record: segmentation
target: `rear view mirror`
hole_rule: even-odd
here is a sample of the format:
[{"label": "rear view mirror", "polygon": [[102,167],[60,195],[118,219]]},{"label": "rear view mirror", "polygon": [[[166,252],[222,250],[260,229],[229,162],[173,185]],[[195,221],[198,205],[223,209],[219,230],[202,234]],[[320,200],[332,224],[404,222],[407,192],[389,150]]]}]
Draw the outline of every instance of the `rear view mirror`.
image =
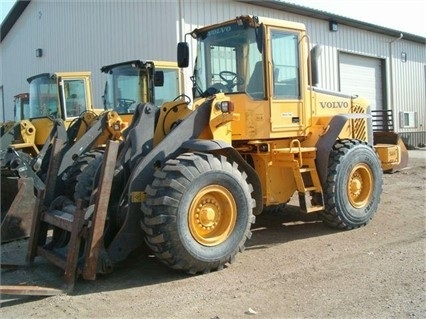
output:
[{"label": "rear view mirror", "polygon": [[314,86],[318,86],[319,84],[319,58],[322,52],[322,46],[318,45],[315,45],[311,50],[311,70],[312,76],[311,85]]},{"label": "rear view mirror", "polygon": [[178,67],[183,68],[184,68],[188,67],[189,63],[189,46],[187,42],[179,42],[177,48],[177,59]]},{"label": "rear view mirror", "polygon": [[257,46],[259,53],[262,53],[263,51],[264,32],[265,26],[264,28],[263,22],[260,26],[255,29],[255,33],[256,37]]},{"label": "rear view mirror", "polygon": [[154,78],[154,85],[157,87],[162,87],[164,84],[164,72],[162,71],[155,71]]}]

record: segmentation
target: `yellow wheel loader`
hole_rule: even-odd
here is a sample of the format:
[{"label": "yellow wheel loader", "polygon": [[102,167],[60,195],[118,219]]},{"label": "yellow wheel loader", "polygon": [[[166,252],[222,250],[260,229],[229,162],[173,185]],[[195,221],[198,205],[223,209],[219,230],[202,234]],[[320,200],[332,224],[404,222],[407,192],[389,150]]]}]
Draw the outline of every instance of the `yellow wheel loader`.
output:
[{"label": "yellow wheel loader", "polygon": [[27,93],[21,93],[14,96],[14,120],[10,120],[3,123],[1,123],[1,128],[0,137],[2,136],[12,128],[15,124],[15,123],[20,121],[21,120],[28,118],[25,113],[29,108],[29,94]]},{"label": "yellow wheel loader", "polygon": [[107,110],[114,110],[120,114],[127,114],[135,112],[137,104],[149,102],[157,106],[161,106],[165,101],[170,101],[177,96],[183,91],[183,84],[180,70],[175,62],[163,61],[146,61],[134,60],[125,62],[104,66],[100,70],[107,75],[103,97],[104,107]]},{"label": "yellow wheel loader", "polygon": [[80,125],[75,128],[77,130],[71,138],[76,139],[83,134],[96,116],[95,111],[99,112],[100,110],[95,110],[92,105],[90,76],[91,72],[57,72],[52,74],[44,73],[36,75],[27,79],[29,83],[29,103],[22,106],[21,113],[22,117],[16,121],[14,127],[4,134],[1,138],[1,150],[5,150],[10,146],[17,150],[21,150],[33,156],[37,156],[54,128],[66,131],[70,126],[78,121]]},{"label": "yellow wheel loader", "polygon": [[[218,270],[233,262],[237,254],[243,251],[256,217],[268,206],[285,204],[296,194],[302,212],[319,214],[326,225],[345,230],[362,227],[372,219],[379,205],[382,188],[382,174],[381,153],[375,150],[368,101],[360,97],[322,90],[316,86],[315,50],[311,50],[304,24],[254,16],[241,16],[229,21],[197,29],[189,34],[197,41],[197,55],[193,77],[194,104],[189,109],[187,100],[177,99],[158,108],[149,103],[140,104],[122,142],[109,142],[102,161],[92,161],[79,175],[73,199],[62,195],[59,188],[39,193],[35,212],[36,220],[29,243],[28,261],[32,262],[36,256],[43,256],[65,270],[65,282],[71,290],[78,273],[85,279],[94,280],[97,273],[111,272],[115,264],[126,259],[129,254],[145,242],[159,260],[171,268],[193,274]],[[189,47],[187,43],[178,43],[178,63],[181,68],[189,65]],[[55,184],[55,162],[53,156],[47,184]],[[394,146],[382,144],[385,153]],[[52,237],[45,230],[54,225]]]},{"label": "yellow wheel loader", "polygon": [[[116,132],[117,136],[114,136],[112,124],[119,123],[116,119],[109,124],[100,126],[109,128],[91,144],[99,147],[93,149],[89,149],[81,146],[81,143],[77,143],[74,147],[75,150],[68,155],[69,161],[63,160],[59,172],[61,175],[65,168],[69,167],[68,172],[64,175],[63,179],[67,181],[67,188],[73,192],[77,177],[91,161],[103,155],[106,141],[110,139],[115,140],[119,140],[123,139],[127,126],[132,122],[137,105],[147,103],[151,103],[157,106],[161,105],[165,101],[171,100],[181,95],[182,89],[182,81],[179,68],[176,63],[165,61],[149,61],[133,60],[115,64],[103,66],[100,71],[106,74],[106,79],[103,97],[104,110],[109,111],[110,116],[114,114],[120,118],[120,124]],[[84,138],[93,138],[93,134],[88,134]]]},{"label": "yellow wheel loader", "polygon": [[[31,158],[11,147],[3,154],[2,171],[2,215],[1,241],[4,242],[28,236],[30,232],[32,212],[28,207],[33,207],[35,199],[33,189],[37,192],[45,187],[44,182],[47,173],[50,153],[50,147],[53,136],[65,142],[60,155],[61,160],[57,174],[58,182],[56,186],[64,190],[64,194],[72,196],[76,178],[84,167],[98,156],[103,154],[105,143],[109,140],[120,140],[133,115],[131,110],[122,110],[122,101],[146,102],[151,101],[155,103],[155,94],[161,99],[167,99],[180,93],[181,87],[180,75],[176,63],[157,61],[144,62],[136,60],[102,67],[101,71],[107,73],[107,79],[104,99],[105,103],[105,110],[100,115],[97,109],[97,115],[90,121],[85,117],[73,118],[78,125],[73,123],[68,128],[66,136],[64,131],[51,132],[36,158]],[[58,87],[67,87],[67,94],[76,95],[78,90],[83,91],[77,85],[65,82],[63,76]],[[42,84],[35,92],[47,91],[43,86],[47,77],[37,76],[30,83]],[[74,104],[67,103],[67,107],[60,107],[71,115],[70,107]],[[117,100],[116,107],[111,107],[107,101]],[[85,131],[78,130],[81,126],[80,122],[85,123]],[[74,81],[77,73],[73,73]],[[96,114],[92,111],[89,115]]]},{"label": "yellow wheel loader", "polygon": [[40,188],[44,187],[43,176],[47,168],[47,159],[52,139],[55,137],[60,138],[70,144],[79,139],[90,127],[98,117],[92,104],[90,72],[57,72],[52,74],[44,73],[36,75],[27,79],[29,86],[29,93],[19,95],[15,97],[15,121],[13,126],[1,136],[0,141],[1,155],[1,238],[1,242],[28,236],[31,217],[29,207],[33,206],[35,198],[33,188]]}]

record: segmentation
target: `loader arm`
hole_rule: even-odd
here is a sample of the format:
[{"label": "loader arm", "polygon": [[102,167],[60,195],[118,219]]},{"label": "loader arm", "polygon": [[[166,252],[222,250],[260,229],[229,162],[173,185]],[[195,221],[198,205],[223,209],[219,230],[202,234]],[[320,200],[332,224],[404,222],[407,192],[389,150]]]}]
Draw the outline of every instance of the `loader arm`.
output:
[{"label": "loader arm", "polygon": [[81,155],[95,149],[101,150],[105,148],[108,140],[121,140],[126,129],[127,125],[115,111],[109,111],[100,115],[98,119],[91,126],[76,142],[68,141],[61,151],[60,159],[60,163],[57,174],[58,178],[56,179],[55,196],[63,193],[62,188],[68,189],[73,193],[76,181],[75,178],[74,164]]},{"label": "loader arm", "polygon": [[[120,201],[126,203],[117,208],[126,210],[125,214],[126,218],[121,228],[107,249],[109,256],[114,263],[124,260],[128,255],[132,251],[139,246],[143,241],[143,233],[140,227],[141,210],[140,206],[145,196],[145,192],[150,190],[146,187],[152,182],[155,169],[160,166],[168,159],[179,153],[182,145],[185,141],[197,138],[209,123],[210,118],[211,106],[214,99],[208,99],[203,103],[187,117],[173,130],[153,149],[148,154],[142,158],[132,172]],[[153,131],[147,131],[144,126],[143,132],[137,132],[145,136],[147,141],[153,139]],[[154,116],[150,116],[151,120],[154,120]]]}]

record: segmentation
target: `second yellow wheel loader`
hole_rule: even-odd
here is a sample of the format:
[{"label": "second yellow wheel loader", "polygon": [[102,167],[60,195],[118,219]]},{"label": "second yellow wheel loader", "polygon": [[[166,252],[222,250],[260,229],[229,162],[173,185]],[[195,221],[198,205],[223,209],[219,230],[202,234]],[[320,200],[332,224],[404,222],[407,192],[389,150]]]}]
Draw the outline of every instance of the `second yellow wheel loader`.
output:
[{"label": "second yellow wheel loader", "polygon": [[44,73],[33,76],[27,79],[29,86],[29,93],[15,97],[15,121],[13,126],[0,137],[1,176],[1,236],[2,242],[12,239],[28,236],[31,218],[30,209],[34,202],[34,188],[43,188],[43,170],[46,170],[46,164],[51,141],[56,136],[71,144],[84,134],[97,118],[96,110],[92,107],[90,72],[57,72],[52,74]]},{"label": "second yellow wheel loader", "polygon": [[[15,125],[1,137],[1,150],[5,150],[10,146],[16,150],[20,150],[33,156],[37,156],[53,130],[58,130],[67,131],[69,126],[78,122],[79,126],[73,126],[78,131],[73,134],[72,138],[77,139],[86,131],[91,122],[101,110],[93,109],[91,91],[90,72],[57,72],[52,74],[44,73],[36,75],[27,79],[29,83],[29,103],[23,106],[23,113],[24,117],[15,122]],[[82,117],[81,121],[77,121]]]},{"label": "second yellow wheel loader", "polygon": [[[109,140],[121,140],[124,132],[133,117],[132,110],[123,110],[122,101],[145,102],[156,102],[155,95],[160,99],[165,99],[180,94],[181,86],[180,75],[176,63],[161,61],[150,61],[146,62],[135,60],[103,67],[101,71],[107,73],[107,79],[104,98],[105,104],[105,109],[102,113],[98,110],[93,120],[87,119],[88,115],[94,116],[94,112],[85,112],[83,117],[73,117],[74,123],[69,126],[65,136],[65,131],[60,131],[55,136],[65,142],[60,155],[61,161],[57,172],[58,180],[58,186],[68,195],[72,195],[77,176],[88,163],[103,153],[105,143]],[[45,188],[44,182],[47,172],[53,131],[36,157],[32,158],[17,150],[16,144],[12,145],[3,157],[2,172],[2,222],[1,240],[4,242],[28,236],[30,231],[32,212],[31,208],[34,203],[33,187],[37,191]],[[31,92],[37,92],[33,96],[40,96],[37,103],[30,104],[31,108],[25,111],[33,116],[47,114],[38,114],[39,106],[45,104],[47,91],[51,90],[53,96],[57,87],[60,96],[72,96],[73,103],[67,99],[65,104],[60,102],[61,107],[55,108],[53,102],[49,109],[51,117],[53,110],[61,110],[57,114],[78,114],[72,111],[76,106],[76,96],[83,96],[87,86],[87,96],[91,96],[89,82],[78,81],[77,73],[72,73],[70,77],[54,77],[38,76],[31,79]],[[38,117],[31,120],[36,122],[46,120]],[[82,122],[85,127],[84,131],[79,130]],[[112,106],[112,101],[117,101],[116,105]],[[40,92],[45,92],[43,96]]]}]

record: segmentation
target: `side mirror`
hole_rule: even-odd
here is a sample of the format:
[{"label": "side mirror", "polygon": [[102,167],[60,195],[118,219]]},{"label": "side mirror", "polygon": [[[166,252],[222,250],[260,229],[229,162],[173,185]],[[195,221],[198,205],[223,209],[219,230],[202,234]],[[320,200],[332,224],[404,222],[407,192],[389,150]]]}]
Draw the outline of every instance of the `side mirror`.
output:
[{"label": "side mirror", "polygon": [[257,47],[260,54],[261,52],[262,54],[263,50],[264,35],[265,29],[264,25],[262,22],[259,27],[255,29],[256,31],[255,36],[256,34],[256,36]]},{"label": "side mirror", "polygon": [[316,44],[311,50],[311,55],[313,59],[318,59],[322,52],[323,48],[321,45]]},{"label": "side mirror", "polygon": [[104,110],[107,110],[108,109],[106,103],[107,105],[107,101],[106,97],[108,93],[108,85],[106,81],[104,89],[104,94],[102,96],[102,101],[104,106]]},{"label": "side mirror", "polygon": [[164,85],[164,72],[162,71],[155,71],[154,78],[154,86],[159,87],[165,86]]},{"label": "side mirror", "polygon": [[179,42],[177,48],[177,59],[178,67],[183,68],[184,68],[188,67],[189,63],[189,46],[187,42]]},{"label": "side mirror", "polygon": [[318,61],[320,56],[322,52],[322,46],[318,45],[315,45],[311,50],[310,55],[311,53],[311,70],[312,74],[311,85],[315,87],[319,85],[319,63]]}]

